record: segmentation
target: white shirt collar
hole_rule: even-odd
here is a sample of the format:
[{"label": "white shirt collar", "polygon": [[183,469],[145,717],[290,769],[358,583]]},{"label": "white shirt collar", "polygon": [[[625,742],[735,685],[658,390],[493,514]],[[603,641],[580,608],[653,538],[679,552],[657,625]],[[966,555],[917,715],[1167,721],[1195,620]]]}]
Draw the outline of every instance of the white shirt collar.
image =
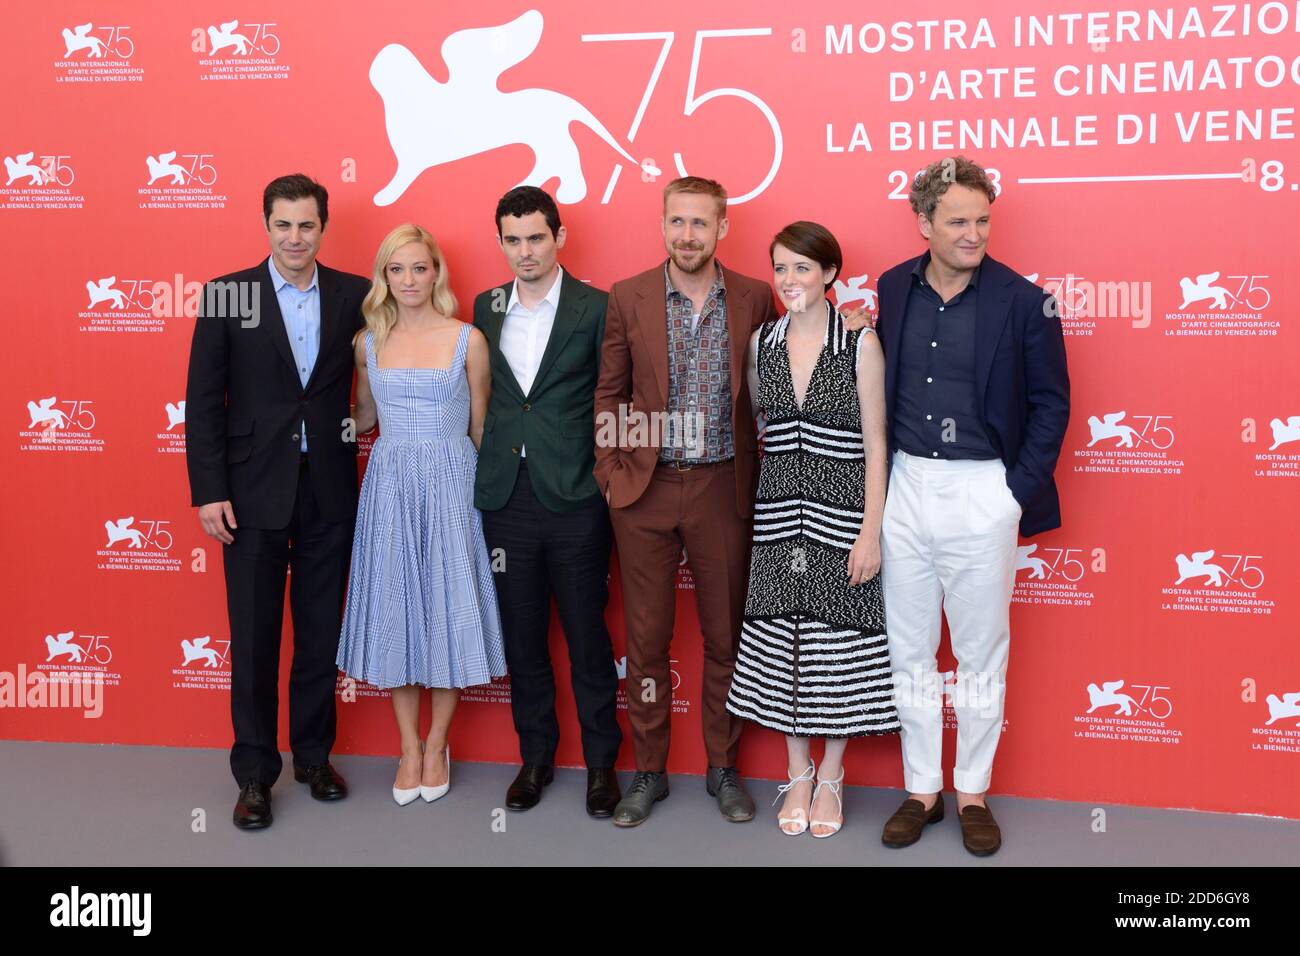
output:
[{"label": "white shirt collar", "polygon": [[[562,280],[564,274],[562,268],[557,266],[557,276],[552,286],[542,300],[551,304],[553,312],[558,310],[558,305]],[[518,297],[518,278],[512,284],[510,297],[507,306],[507,314],[513,311],[516,305],[523,306]]]},{"label": "white shirt collar", "polygon": [[[287,285],[291,284],[288,279],[282,276],[276,268],[273,256],[268,258],[268,263],[272,279],[273,289],[277,294]],[[318,280],[318,267],[316,263],[313,263],[313,271],[311,281],[306,289],[301,291],[306,292],[317,286]],[[298,288],[294,286],[295,290]]]}]

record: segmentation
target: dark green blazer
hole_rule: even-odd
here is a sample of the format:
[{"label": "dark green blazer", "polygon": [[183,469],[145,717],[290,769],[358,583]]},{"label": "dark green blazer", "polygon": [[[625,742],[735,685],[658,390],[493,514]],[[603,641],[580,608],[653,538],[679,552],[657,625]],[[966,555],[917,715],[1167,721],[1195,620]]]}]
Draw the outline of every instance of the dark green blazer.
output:
[{"label": "dark green blazer", "polygon": [[564,270],[554,325],[530,392],[524,395],[499,345],[512,282],[483,292],[474,301],[473,323],[486,337],[490,353],[491,393],[478,460],[474,504],[481,510],[498,510],[506,505],[516,482],[522,446],[526,445],[530,483],[538,499],[549,511],[564,512],[588,506],[602,496],[594,479],[594,398],[606,315],[607,293],[575,279]]}]

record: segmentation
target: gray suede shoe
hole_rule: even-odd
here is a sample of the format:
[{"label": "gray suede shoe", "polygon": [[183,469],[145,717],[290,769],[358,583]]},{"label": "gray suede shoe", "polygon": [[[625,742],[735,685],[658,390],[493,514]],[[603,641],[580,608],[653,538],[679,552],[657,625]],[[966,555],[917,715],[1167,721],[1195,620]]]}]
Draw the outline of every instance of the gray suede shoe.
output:
[{"label": "gray suede shoe", "polygon": [[641,824],[649,817],[654,803],[662,800],[669,795],[669,787],[666,772],[651,772],[637,771],[630,786],[614,810],[612,823],[620,827],[633,827]]},{"label": "gray suede shoe", "polygon": [[730,822],[744,822],[752,820],[755,814],[755,804],[744,788],[736,768],[732,767],[709,767],[706,777],[706,788],[709,795],[716,796],[721,814]]}]

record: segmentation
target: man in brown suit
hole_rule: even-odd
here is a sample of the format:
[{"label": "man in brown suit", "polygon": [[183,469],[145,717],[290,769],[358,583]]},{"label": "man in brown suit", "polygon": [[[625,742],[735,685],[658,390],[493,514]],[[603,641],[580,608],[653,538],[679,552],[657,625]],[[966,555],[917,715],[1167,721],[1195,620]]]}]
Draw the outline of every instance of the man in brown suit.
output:
[{"label": "man in brown suit", "polygon": [[777,317],[768,285],[725,268],[715,259],[716,244],[727,234],[726,193],[717,182],[692,176],[671,181],[664,190],[663,232],[669,260],[637,276],[615,283],[610,293],[596,395],[596,480],[607,499],[619,554],[627,635],[627,694],[638,772],[613,816],[616,826],[636,826],[647,818],[654,803],[668,795],[667,764],[672,703],[669,649],[674,623],[676,573],[683,546],[689,555],[703,640],[702,724],[709,765],[706,786],[728,821],[752,820],[755,808],[734,766],[742,722],[725,711],[748,585],[752,506],[756,489],[757,443],[744,363],[750,335],[763,322]]}]

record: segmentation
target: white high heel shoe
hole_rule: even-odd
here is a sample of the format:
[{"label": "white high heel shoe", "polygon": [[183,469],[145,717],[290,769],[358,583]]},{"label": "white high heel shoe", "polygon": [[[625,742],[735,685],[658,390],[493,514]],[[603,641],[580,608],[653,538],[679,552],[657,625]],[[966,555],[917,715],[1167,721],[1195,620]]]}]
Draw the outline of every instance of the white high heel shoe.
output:
[{"label": "white high heel shoe", "polygon": [[839,822],[816,820],[811,821],[810,826],[830,828],[830,832],[822,833],[813,832],[812,836],[816,838],[828,838],[840,830],[843,824],[843,815],[841,791],[841,787],[844,777],[844,770],[841,768],[841,773],[836,780],[819,780],[813,793],[813,803],[815,803],[818,794],[823,786],[827,787],[836,797],[840,812],[841,819]]},{"label": "white high heel shoe", "polygon": [[450,783],[450,752],[448,744],[445,751],[445,757],[447,765],[448,777],[447,782],[441,785],[434,787],[428,787],[421,785],[418,789],[420,796],[427,802],[432,802],[443,796],[449,791]]},{"label": "white high heel shoe", "polygon": [[[778,816],[778,825],[782,832],[788,835],[799,835],[808,829],[809,825],[806,812],[801,807],[797,807],[790,812],[799,816],[784,817]],[[773,806],[783,796],[798,783],[805,781],[812,782],[815,776],[815,766],[811,763],[802,773],[795,777],[790,777],[787,769],[787,775],[789,783],[778,787],[778,794],[773,802]],[[786,824],[796,824],[799,829],[789,830],[785,829]]]},{"label": "white high heel shoe", "polygon": [[[394,786],[392,789],[393,800],[400,806],[404,806],[414,801],[420,794],[421,788],[419,787],[404,789]],[[421,751],[423,755],[423,743],[421,743]]]}]

